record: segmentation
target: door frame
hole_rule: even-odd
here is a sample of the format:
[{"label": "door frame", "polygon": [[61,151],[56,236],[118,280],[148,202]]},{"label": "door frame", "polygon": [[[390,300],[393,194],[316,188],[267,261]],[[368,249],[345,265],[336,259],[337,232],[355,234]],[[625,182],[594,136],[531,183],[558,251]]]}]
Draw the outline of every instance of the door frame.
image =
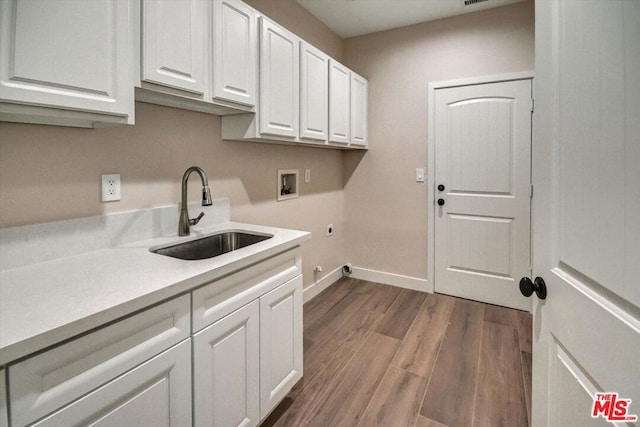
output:
[{"label": "door frame", "polygon": [[[436,90],[441,89],[465,86],[504,82],[529,79],[533,80],[534,76],[534,71],[524,71],[522,72],[508,73],[444,81],[430,82],[428,86],[428,108],[427,159],[428,163],[427,168],[427,282],[426,291],[430,293],[435,293],[435,177],[435,98]],[[532,158],[532,171],[533,169],[533,156]],[[533,236],[531,236],[531,242],[533,242]]]}]

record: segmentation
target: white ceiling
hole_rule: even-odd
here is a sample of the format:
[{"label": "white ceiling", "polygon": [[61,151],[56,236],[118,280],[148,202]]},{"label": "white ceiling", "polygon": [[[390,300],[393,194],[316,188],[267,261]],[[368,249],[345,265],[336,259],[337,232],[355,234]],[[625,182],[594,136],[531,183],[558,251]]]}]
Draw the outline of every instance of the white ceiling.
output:
[{"label": "white ceiling", "polygon": [[519,2],[525,0],[485,0],[465,7],[465,0],[296,0],[307,10],[340,36],[346,38],[399,27],[491,8]]}]

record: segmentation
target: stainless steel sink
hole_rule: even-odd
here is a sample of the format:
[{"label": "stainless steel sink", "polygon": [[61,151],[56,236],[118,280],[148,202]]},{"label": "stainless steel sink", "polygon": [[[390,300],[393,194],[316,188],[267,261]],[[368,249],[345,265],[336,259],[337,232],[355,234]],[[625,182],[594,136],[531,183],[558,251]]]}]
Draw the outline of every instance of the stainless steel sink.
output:
[{"label": "stainless steel sink", "polygon": [[257,234],[246,232],[233,231],[215,234],[185,242],[172,244],[157,248],[150,249],[151,252],[184,260],[198,260],[211,258],[269,239],[273,235]]}]

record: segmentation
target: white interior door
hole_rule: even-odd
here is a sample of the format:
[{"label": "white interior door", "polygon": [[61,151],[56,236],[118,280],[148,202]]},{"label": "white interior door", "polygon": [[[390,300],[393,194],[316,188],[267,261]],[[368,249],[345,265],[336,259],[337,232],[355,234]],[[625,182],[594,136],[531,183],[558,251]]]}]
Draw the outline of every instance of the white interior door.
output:
[{"label": "white interior door", "polygon": [[531,119],[531,79],[445,88],[435,90],[435,200],[435,292],[531,311],[531,302],[521,297],[518,288],[518,280],[530,271]]},{"label": "white interior door", "polygon": [[[534,274],[546,280],[548,295],[545,301],[535,299],[534,312],[532,417],[534,426],[640,425],[631,416],[640,414],[640,81],[640,0],[587,1],[583,0],[546,0],[536,2],[536,66],[533,159],[533,181],[537,192],[533,200]],[[593,418],[594,394],[599,393],[618,393],[616,405],[612,400],[601,400]]]}]

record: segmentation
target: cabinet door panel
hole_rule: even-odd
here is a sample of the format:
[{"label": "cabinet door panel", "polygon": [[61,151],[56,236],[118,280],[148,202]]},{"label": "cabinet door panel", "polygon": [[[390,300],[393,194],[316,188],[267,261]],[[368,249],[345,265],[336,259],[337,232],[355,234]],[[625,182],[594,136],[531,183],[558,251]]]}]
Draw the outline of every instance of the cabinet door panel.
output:
[{"label": "cabinet door panel", "polygon": [[300,111],[300,135],[301,139],[308,139],[325,142],[328,138],[328,69],[329,57],[324,53],[305,42],[301,42],[301,55],[300,59],[301,63]]},{"label": "cabinet door panel", "polygon": [[203,97],[205,90],[205,81],[207,53],[206,34],[207,23],[206,19],[207,3],[203,0],[145,0],[143,4],[143,59],[142,80],[184,90]]},{"label": "cabinet door panel", "polygon": [[34,421],[77,399],[189,336],[190,322],[190,299],[188,294],[152,308],[42,353],[36,355],[10,367],[10,378],[9,391],[12,404],[11,416],[13,425],[23,425]]},{"label": "cabinet door panel", "polygon": [[194,426],[256,426],[259,421],[259,306],[258,301],[254,301],[194,335],[193,339],[194,381]]},{"label": "cabinet door panel", "polygon": [[216,0],[213,4],[213,57],[212,61],[213,79],[213,98],[254,106],[256,101],[257,61],[257,20],[255,10],[239,0]]},{"label": "cabinet door panel", "polygon": [[348,144],[350,140],[350,71],[341,64],[331,59],[329,71],[329,142],[344,145]]},{"label": "cabinet door panel", "polygon": [[299,39],[288,31],[265,18],[261,18],[260,51],[260,134],[294,138],[298,137],[299,119]]},{"label": "cabinet door panel", "polygon": [[179,427],[191,425],[191,367],[190,363],[191,355],[189,339],[181,343],[146,362],[136,368],[50,416],[34,424],[39,427],[54,426],[88,425],[104,427],[134,425],[144,427]]},{"label": "cabinet door panel", "polygon": [[272,409],[283,399],[302,376],[303,372],[302,313],[302,276],[298,276],[260,298],[260,374],[261,417],[267,416]]},{"label": "cabinet door panel", "polygon": [[351,146],[366,147],[368,142],[367,138],[368,118],[368,83],[366,79],[352,72],[351,75]]},{"label": "cabinet door panel", "polygon": [[132,36],[129,19],[130,5],[128,1],[25,0],[8,0],[0,2],[0,101],[128,116],[133,114],[133,73]]}]

